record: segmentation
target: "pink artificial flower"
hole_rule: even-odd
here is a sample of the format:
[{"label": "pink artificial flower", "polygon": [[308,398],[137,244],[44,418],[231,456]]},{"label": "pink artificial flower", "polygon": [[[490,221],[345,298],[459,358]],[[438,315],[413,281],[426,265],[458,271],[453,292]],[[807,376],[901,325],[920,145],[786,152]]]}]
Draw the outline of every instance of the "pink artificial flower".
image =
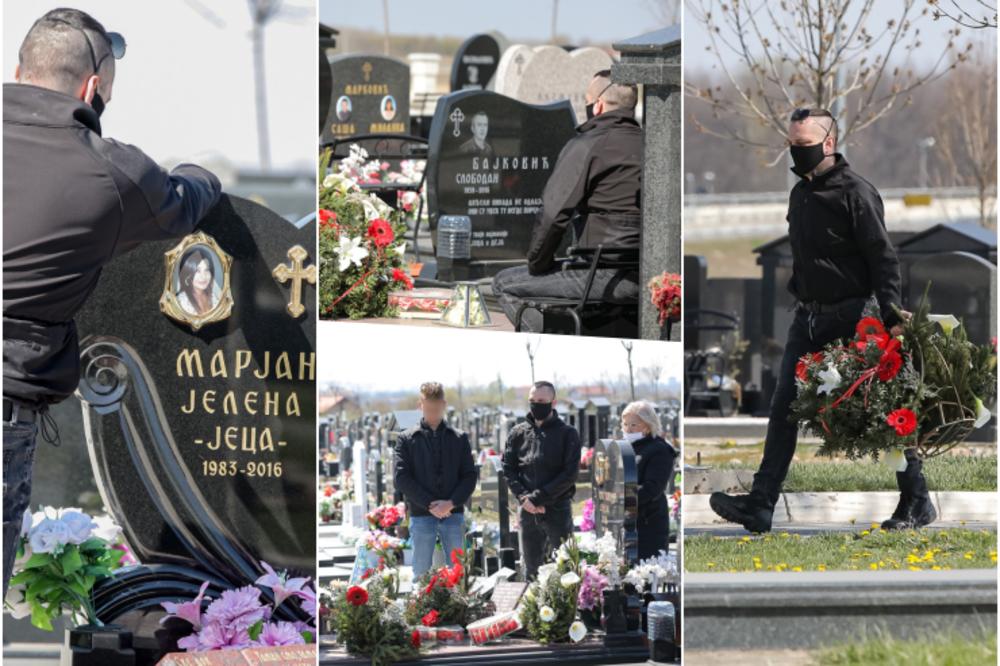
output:
[{"label": "pink artificial flower", "polygon": [[257,642],[262,646],[271,646],[294,645],[305,644],[305,640],[294,623],[285,621],[271,622],[264,624]]},{"label": "pink artificial flower", "polygon": [[161,604],[168,614],[159,620],[161,624],[171,618],[175,617],[189,622],[196,630],[201,628],[202,622],[201,606],[205,591],[209,585],[209,581],[205,581],[200,587],[198,595],[192,600],[187,602],[177,603],[166,601]]},{"label": "pink artificial flower", "polygon": [[271,589],[275,597],[274,607],[276,608],[282,604],[288,597],[297,595],[308,582],[310,578],[288,578],[285,572],[279,575],[268,563],[261,561],[260,563],[267,573],[256,580],[255,585],[266,587]]},{"label": "pink artificial flower", "polygon": [[221,596],[210,604],[204,613],[204,621],[239,630],[245,630],[258,621],[269,619],[270,609],[260,603],[260,591],[255,587],[249,586],[224,591]]}]

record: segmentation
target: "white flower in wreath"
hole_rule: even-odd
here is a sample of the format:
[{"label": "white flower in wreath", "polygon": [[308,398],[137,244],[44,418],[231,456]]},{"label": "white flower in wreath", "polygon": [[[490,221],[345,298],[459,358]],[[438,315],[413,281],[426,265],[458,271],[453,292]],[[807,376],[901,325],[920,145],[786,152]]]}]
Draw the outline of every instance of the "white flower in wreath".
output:
[{"label": "white flower in wreath", "polygon": [[403,258],[405,255],[406,246],[406,242],[402,242],[396,247],[392,249],[397,253],[399,257]]},{"label": "white flower in wreath", "polygon": [[94,526],[93,536],[100,538],[108,542],[115,542],[122,533],[122,529],[109,515],[101,515],[93,518]]},{"label": "white flower in wreath", "polygon": [[560,577],[560,582],[563,587],[569,588],[577,584],[582,580],[580,578],[575,572],[571,571],[564,574]]},{"label": "white flower in wreath", "polygon": [[539,611],[539,617],[543,622],[547,623],[551,623],[555,619],[556,615],[555,611],[549,606],[546,605],[541,607]]},{"label": "white flower in wreath", "polygon": [[368,256],[368,250],[362,246],[362,239],[359,237],[352,238],[343,236],[338,240],[338,245],[335,251],[339,259],[338,267],[340,272],[346,271],[353,265],[360,266],[362,261]]},{"label": "white flower in wreath", "polygon": [[25,601],[24,585],[17,585],[9,587],[5,602],[8,607],[6,610],[13,619],[20,619],[30,617],[32,613],[31,605]]},{"label": "white flower in wreath", "polygon": [[553,562],[540,566],[537,573],[537,579],[540,585],[544,587],[546,584],[551,574],[555,572],[556,566]]},{"label": "white flower in wreath", "polygon": [[973,426],[978,429],[986,425],[989,421],[992,415],[989,409],[985,407],[985,406],[981,399],[977,397],[976,400],[976,420]]},{"label": "white flower in wreath", "polygon": [[579,642],[587,635],[587,630],[584,624],[580,621],[574,621],[570,626],[568,634],[571,640],[575,643]]},{"label": "white flower in wreath", "polygon": [[953,330],[962,324],[960,322],[954,315],[949,314],[939,315],[941,314],[929,314],[928,319],[939,324],[946,335],[950,335]]},{"label": "white flower in wreath", "polygon": [[906,469],[908,464],[904,452],[902,448],[896,448],[887,452],[884,456],[884,461],[887,466],[888,467],[896,472],[904,472]]},{"label": "white flower in wreath", "polygon": [[827,365],[827,369],[819,371],[818,376],[823,382],[817,390],[817,394],[830,393],[841,384],[842,378],[836,367],[832,363]]}]

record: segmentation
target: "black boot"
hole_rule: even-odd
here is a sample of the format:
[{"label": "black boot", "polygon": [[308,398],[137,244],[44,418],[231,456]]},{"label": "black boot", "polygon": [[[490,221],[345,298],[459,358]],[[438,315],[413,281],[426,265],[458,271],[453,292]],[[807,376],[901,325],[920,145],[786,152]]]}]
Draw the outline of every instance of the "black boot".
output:
[{"label": "black boot", "polygon": [[897,484],[901,493],[900,501],[891,518],[882,523],[882,530],[914,529],[926,526],[937,519],[937,513],[929,494],[926,483],[926,479],[922,473],[922,461],[917,455],[914,449],[906,449],[904,453],[907,463],[906,469],[902,472],[896,472]]},{"label": "black boot", "polygon": [[764,501],[753,495],[730,495],[720,492],[713,492],[710,497],[710,507],[724,520],[742,525],[747,531],[755,533],[769,532],[771,528],[773,509]]}]

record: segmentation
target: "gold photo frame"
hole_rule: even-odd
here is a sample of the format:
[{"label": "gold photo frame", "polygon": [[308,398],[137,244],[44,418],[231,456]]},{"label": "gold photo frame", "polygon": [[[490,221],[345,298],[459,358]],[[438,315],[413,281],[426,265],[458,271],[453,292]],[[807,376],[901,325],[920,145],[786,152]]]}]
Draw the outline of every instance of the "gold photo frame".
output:
[{"label": "gold photo frame", "polygon": [[165,253],[165,274],[163,291],[159,303],[161,312],[175,321],[188,325],[194,332],[208,324],[224,320],[231,315],[233,307],[230,278],[232,259],[210,235],[200,231],[183,238],[180,243]]}]

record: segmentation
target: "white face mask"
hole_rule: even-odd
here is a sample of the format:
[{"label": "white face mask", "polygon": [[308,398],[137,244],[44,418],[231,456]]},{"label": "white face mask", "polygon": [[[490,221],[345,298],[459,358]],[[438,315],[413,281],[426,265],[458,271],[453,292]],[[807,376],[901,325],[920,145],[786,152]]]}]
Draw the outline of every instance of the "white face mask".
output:
[{"label": "white face mask", "polygon": [[624,433],[625,439],[631,443],[639,440],[645,437],[645,433],[639,432],[632,433]]}]

